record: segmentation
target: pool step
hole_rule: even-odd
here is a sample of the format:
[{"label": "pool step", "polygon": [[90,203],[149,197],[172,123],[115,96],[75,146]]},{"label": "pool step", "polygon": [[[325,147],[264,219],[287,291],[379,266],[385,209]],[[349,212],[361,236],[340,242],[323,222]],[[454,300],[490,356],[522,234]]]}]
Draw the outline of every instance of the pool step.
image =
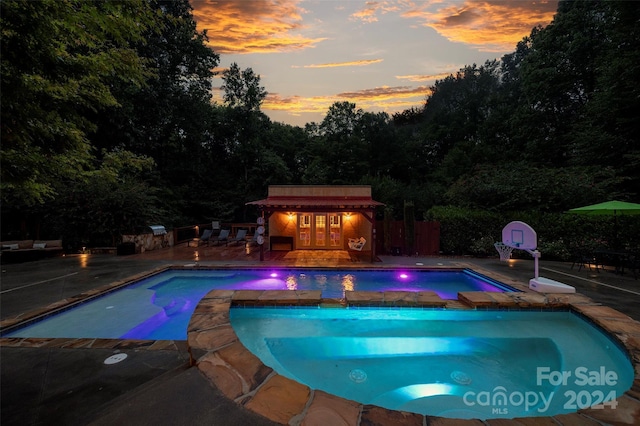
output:
[{"label": "pool step", "polygon": [[168,305],[162,306],[167,316],[172,316],[180,313],[187,309],[192,304],[188,299],[181,297],[177,297],[172,299]]}]

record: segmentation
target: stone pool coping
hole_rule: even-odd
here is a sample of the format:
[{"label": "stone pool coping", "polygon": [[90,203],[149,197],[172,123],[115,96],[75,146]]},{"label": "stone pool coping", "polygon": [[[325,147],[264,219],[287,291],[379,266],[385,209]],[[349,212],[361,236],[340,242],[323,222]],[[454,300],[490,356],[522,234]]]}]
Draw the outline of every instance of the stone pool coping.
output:
[{"label": "stone pool coping", "polygon": [[[575,294],[460,292],[457,300],[442,300],[435,292],[346,292],[345,299],[322,299],[321,291],[275,290],[213,290],[204,297],[196,308],[188,328],[188,344],[192,363],[227,397],[243,407],[280,424],[373,425],[478,425],[489,424],[512,425],[532,424],[539,425],[640,424],[640,323],[617,311],[595,302],[584,295]],[[314,306],[349,307],[368,306],[455,309],[507,309],[570,310],[582,315],[607,332],[626,350],[634,367],[635,375],[631,389],[617,399],[617,408],[584,409],[574,413],[553,416],[510,419],[471,420],[451,419],[385,409],[378,406],[363,404],[317,390],[280,375],[264,364],[240,342],[230,323],[229,309],[234,306]]]}]

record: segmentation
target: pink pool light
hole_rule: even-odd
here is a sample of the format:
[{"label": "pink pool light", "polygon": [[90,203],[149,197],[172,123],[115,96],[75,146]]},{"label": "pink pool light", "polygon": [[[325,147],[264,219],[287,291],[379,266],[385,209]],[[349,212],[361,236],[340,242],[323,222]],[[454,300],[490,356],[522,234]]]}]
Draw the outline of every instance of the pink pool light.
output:
[{"label": "pink pool light", "polygon": [[270,277],[274,278],[278,276],[278,274],[274,272],[270,274]]},{"label": "pink pool light", "polygon": [[409,278],[408,274],[404,273],[402,273],[398,276],[402,279],[406,279]]}]

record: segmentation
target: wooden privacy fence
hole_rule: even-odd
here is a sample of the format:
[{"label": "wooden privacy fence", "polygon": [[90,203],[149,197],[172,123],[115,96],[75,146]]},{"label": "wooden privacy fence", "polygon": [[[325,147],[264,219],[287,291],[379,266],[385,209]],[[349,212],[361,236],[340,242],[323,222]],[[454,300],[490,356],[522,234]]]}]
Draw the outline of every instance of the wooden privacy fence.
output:
[{"label": "wooden privacy fence", "polygon": [[376,254],[407,255],[413,256],[418,255],[424,256],[429,255],[438,255],[440,251],[440,223],[433,221],[426,222],[417,220],[414,224],[414,232],[413,247],[408,247],[407,242],[404,221],[391,221],[389,229],[389,247],[385,247],[385,230],[383,221],[376,221]]}]

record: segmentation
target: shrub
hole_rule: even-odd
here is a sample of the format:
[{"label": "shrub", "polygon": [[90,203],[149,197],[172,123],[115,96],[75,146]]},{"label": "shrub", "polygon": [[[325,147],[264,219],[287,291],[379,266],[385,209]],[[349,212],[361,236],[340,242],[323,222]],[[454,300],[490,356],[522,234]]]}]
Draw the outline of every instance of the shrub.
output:
[{"label": "shrub", "polygon": [[[640,233],[640,216],[619,217],[617,223],[612,217],[602,216],[583,216],[560,213],[544,213],[531,211],[523,212],[493,212],[448,206],[437,206],[430,209],[425,216],[425,220],[432,220],[440,222],[440,245],[442,253],[450,255],[497,256],[497,252],[493,246],[495,242],[501,241],[502,230],[507,223],[516,220],[527,223],[537,232],[538,248],[544,259],[569,261],[577,250],[586,251],[593,251],[599,248],[639,250],[637,237]],[[515,250],[512,256],[526,258],[531,256],[522,250]]]},{"label": "shrub", "polygon": [[498,214],[490,212],[448,206],[446,207],[434,207],[427,212],[427,220],[434,220],[440,222],[440,239],[441,251],[446,254],[465,255],[486,255],[494,250],[493,243],[500,241],[502,222]]}]

